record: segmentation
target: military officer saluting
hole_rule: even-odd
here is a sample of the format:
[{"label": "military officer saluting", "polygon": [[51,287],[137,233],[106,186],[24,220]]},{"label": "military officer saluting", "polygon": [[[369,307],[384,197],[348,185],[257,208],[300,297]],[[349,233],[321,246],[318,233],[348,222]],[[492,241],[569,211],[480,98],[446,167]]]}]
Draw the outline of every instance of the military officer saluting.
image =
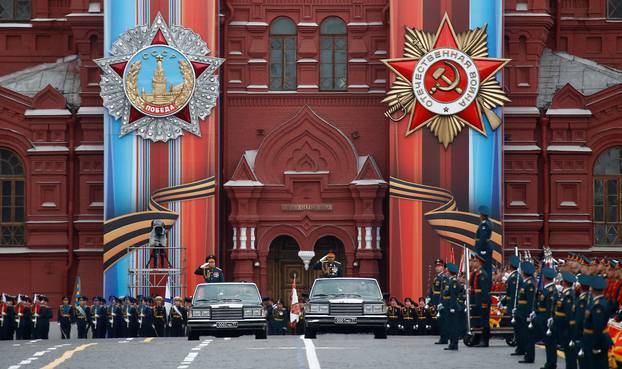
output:
[{"label": "military officer saluting", "polygon": [[[541,271],[544,282],[544,286],[543,290],[537,293],[536,321],[536,338],[542,338],[545,344],[546,358],[544,369],[554,369],[557,365],[557,346],[555,338],[552,332],[553,322],[554,324],[553,311],[559,298],[558,292],[554,280],[558,272],[551,268],[545,267]],[[532,341],[535,345],[535,340]]]},{"label": "military officer saluting", "polygon": [[457,279],[457,275],[459,271],[458,266],[452,263],[447,263],[447,269],[450,275],[447,283],[447,287],[443,289],[443,298],[447,319],[447,330],[449,341],[449,346],[444,350],[458,350],[458,340],[465,332],[465,307],[464,303],[465,299],[465,291],[464,287]]},{"label": "military officer saluting", "polygon": [[194,274],[203,276],[205,283],[220,282],[224,282],[224,274],[221,268],[216,267],[216,260],[215,256],[211,255],[206,258],[206,262],[200,266],[196,269]]},{"label": "military officer saluting", "polygon": [[600,276],[592,276],[591,279],[592,304],[587,309],[584,322],[583,331],[582,349],[584,357],[585,367],[597,369],[604,368],[608,368],[608,351],[612,344],[612,341],[607,328],[609,317],[608,313],[609,309],[606,299],[603,295],[603,291],[606,287],[606,281]]},{"label": "military officer saluting", "polygon": [[326,255],[313,265],[313,270],[321,270],[321,278],[328,278],[341,277],[343,276],[343,272],[341,263],[335,260],[335,254],[333,251],[329,251]]},{"label": "military officer saluting", "polygon": [[438,312],[439,317],[437,319],[440,336],[439,340],[434,344],[448,344],[448,339],[446,329],[444,322],[444,316],[441,293],[447,282],[447,277],[444,272],[445,264],[442,259],[435,259],[435,271],[436,275],[433,283],[429,290],[427,303],[434,307]]},{"label": "military officer saluting", "polygon": [[516,319],[517,341],[519,349],[522,345],[522,350],[524,353],[524,358],[518,363],[533,363],[535,359],[535,345],[532,344],[530,338],[531,333],[529,328],[529,324],[532,318],[533,307],[536,289],[536,284],[533,277],[535,270],[534,265],[530,262],[525,261],[520,264],[524,284],[519,289],[517,305]]}]

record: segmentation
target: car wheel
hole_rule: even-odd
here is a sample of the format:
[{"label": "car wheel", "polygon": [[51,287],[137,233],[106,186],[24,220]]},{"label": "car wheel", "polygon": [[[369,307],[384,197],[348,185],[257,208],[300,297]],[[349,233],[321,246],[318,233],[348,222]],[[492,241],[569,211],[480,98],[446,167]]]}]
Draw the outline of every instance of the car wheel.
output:
[{"label": "car wheel", "polygon": [[188,332],[188,340],[191,341],[195,341],[199,340],[200,334],[199,336],[199,332],[194,332],[190,330]]},{"label": "car wheel", "polygon": [[306,327],[304,337],[307,339],[315,339],[317,334],[316,330],[315,329],[310,327]]},{"label": "car wheel", "polygon": [[374,331],[374,338],[377,339],[386,339],[387,337],[387,329],[383,327],[381,328],[379,328]]},{"label": "car wheel", "polygon": [[255,336],[256,339],[267,339],[267,328],[266,328],[256,331]]}]

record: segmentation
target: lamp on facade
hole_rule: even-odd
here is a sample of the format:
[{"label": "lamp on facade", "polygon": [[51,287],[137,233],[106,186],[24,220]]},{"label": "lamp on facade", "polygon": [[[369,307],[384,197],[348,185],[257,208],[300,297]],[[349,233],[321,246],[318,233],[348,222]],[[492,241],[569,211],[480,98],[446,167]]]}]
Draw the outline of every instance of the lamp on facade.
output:
[{"label": "lamp on facade", "polygon": [[354,268],[360,267],[359,266],[359,262],[356,260],[352,262],[354,263],[352,264]]},{"label": "lamp on facade", "polygon": [[258,268],[258,267],[262,266],[261,265],[259,260],[255,260],[257,261],[254,261],[253,266]]},{"label": "lamp on facade", "polygon": [[302,260],[303,261],[305,270],[308,270],[311,259],[315,256],[315,252],[313,251],[300,251],[299,250],[298,255]]}]

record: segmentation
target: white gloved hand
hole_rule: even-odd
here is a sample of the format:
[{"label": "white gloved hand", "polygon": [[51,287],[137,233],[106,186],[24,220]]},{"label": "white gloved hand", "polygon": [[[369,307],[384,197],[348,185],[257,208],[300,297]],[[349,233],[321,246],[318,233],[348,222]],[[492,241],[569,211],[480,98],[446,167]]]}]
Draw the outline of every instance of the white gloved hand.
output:
[{"label": "white gloved hand", "polygon": [[453,313],[451,314],[455,313],[455,309],[450,309],[450,313]]}]

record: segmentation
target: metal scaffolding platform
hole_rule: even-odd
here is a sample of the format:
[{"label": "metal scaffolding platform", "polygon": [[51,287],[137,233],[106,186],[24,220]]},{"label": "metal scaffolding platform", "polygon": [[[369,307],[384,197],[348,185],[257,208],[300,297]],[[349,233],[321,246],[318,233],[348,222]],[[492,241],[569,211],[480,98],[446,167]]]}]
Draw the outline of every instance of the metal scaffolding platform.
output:
[{"label": "metal scaffolding platform", "polygon": [[[159,294],[164,296],[167,284],[171,291],[171,297],[176,296],[183,296],[186,286],[184,273],[186,262],[185,247],[167,247],[163,249],[160,247],[154,247],[147,245],[130,247],[128,250],[129,268],[128,266],[128,288],[131,295],[136,296],[141,295],[146,296]],[[165,251],[166,259],[164,264],[158,254],[161,251]],[[157,264],[153,263],[157,256]]]}]

